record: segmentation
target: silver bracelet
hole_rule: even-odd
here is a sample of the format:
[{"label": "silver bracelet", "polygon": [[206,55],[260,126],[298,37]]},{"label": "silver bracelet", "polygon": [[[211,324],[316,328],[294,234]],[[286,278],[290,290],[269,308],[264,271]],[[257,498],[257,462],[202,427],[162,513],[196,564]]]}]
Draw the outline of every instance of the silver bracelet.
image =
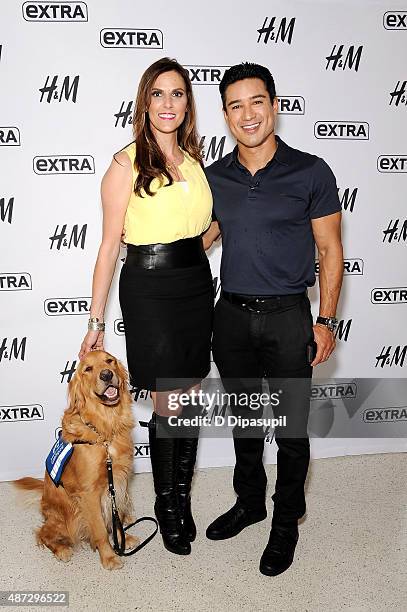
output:
[{"label": "silver bracelet", "polygon": [[88,330],[91,331],[105,331],[105,323],[100,321],[97,317],[91,317],[88,322]]}]

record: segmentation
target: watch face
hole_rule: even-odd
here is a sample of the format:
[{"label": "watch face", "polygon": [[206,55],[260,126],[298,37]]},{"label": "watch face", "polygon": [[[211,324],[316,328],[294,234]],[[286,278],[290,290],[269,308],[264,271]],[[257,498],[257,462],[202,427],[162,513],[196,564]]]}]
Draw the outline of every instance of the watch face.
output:
[{"label": "watch face", "polygon": [[328,321],[327,326],[330,331],[334,332],[337,326],[338,322],[339,321],[335,318],[329,318]]}]

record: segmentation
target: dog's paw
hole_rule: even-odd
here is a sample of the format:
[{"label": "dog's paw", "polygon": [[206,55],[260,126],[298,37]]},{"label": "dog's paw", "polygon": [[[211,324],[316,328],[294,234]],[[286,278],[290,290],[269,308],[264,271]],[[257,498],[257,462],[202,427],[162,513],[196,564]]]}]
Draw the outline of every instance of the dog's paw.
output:
[{"label": "dog's paw", "polygon": [[111,570],[120,569],[123,567],[124,563],[122,559],[116,555],[114,554],[115,555],[105,557],[101,559],[102,565],[104,569]]},{"label": "dog's paw", "polygon": [[73,549],[71,548],[65,547],[67,548],[59,548],[61,549],[55,551],[54,554],[57,559],[61,561],[66,562],[70,561],[73,554]]},{"label": "dog's paw", "polygon": [[136,536],[132,535],[126,535],[125,540],[125,549],[127,550],[131,549],[135,547],[140,543],[140,539]]}]

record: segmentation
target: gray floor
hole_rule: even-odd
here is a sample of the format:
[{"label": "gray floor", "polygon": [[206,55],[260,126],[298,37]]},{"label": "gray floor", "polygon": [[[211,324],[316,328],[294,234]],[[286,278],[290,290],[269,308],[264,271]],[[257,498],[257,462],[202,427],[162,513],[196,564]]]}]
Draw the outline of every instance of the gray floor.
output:
[{"label": "gray floor", "polygon": [[[58,562],[48,550],[41,550],[34,545],[33,528],[39,523],[39,516],[34,507],[24,507],[18,503],[10,483],[0,483],[1,572],[1,590],[69,590],[71,610],[110,610],[199,611],[212,612],[235,611],[334,612],[342,610],[364,612],[407,611],[407,529],[406,500],[407,465],[405,454],[387,454],[313,460],[307,487],[308,514],[300,527],[300,536],[294,563],[288,571],[276,578],[263,577],[258,571],[259,558],[268,537],[269,519],[248,528],[237,537],[225,542],[209,542],[204,535],[206,525],[233,502],[230,468],[198,470],[194,486],[194,507],[199,533],[190,556],[180,557],[166,552],[158,535],[144,550],[126,560],[123,570],[109,572],[101,569],[97,554],[88,549],[78,551],[69,563]],[[132,491],[138,515],[151,513],[153,497],[151,474],[135,475]],[[274,484],[275,466],[268,466],[269,482]],[[140,535],[148,532],[146,528],[134,532]]]}]

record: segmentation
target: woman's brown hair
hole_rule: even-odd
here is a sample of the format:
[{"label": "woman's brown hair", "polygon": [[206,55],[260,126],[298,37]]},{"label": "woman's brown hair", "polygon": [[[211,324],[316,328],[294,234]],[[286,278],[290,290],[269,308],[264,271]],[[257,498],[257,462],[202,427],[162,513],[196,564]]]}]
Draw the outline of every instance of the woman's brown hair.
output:
[{"label": "woman's brown hair", "polygon": [[138,89],[133,120],[133,130],[136,151],[134,164],[137,176],[134,188],[135,194],[143,198],[142,190],[150,196],[154,195],[150,187],[153,179],[158,178],[162,186],[164,176],[168,181],[167,185],[172,185],[174,181],[167,167],[165,158],[155,138],[151,127],[147,109],[150,105],[152,88],[158,76],[164,72],[175,71],[184,79],[187,98],[187,112],[183,122],[178,129],[177,136],[179,146],[198,162],[202,164],[202,156],[196,129],[196,112],[191,83],[187,70],[179,64],[176,60],[165,57],[152,64],[144,73],[141,78]]}]

